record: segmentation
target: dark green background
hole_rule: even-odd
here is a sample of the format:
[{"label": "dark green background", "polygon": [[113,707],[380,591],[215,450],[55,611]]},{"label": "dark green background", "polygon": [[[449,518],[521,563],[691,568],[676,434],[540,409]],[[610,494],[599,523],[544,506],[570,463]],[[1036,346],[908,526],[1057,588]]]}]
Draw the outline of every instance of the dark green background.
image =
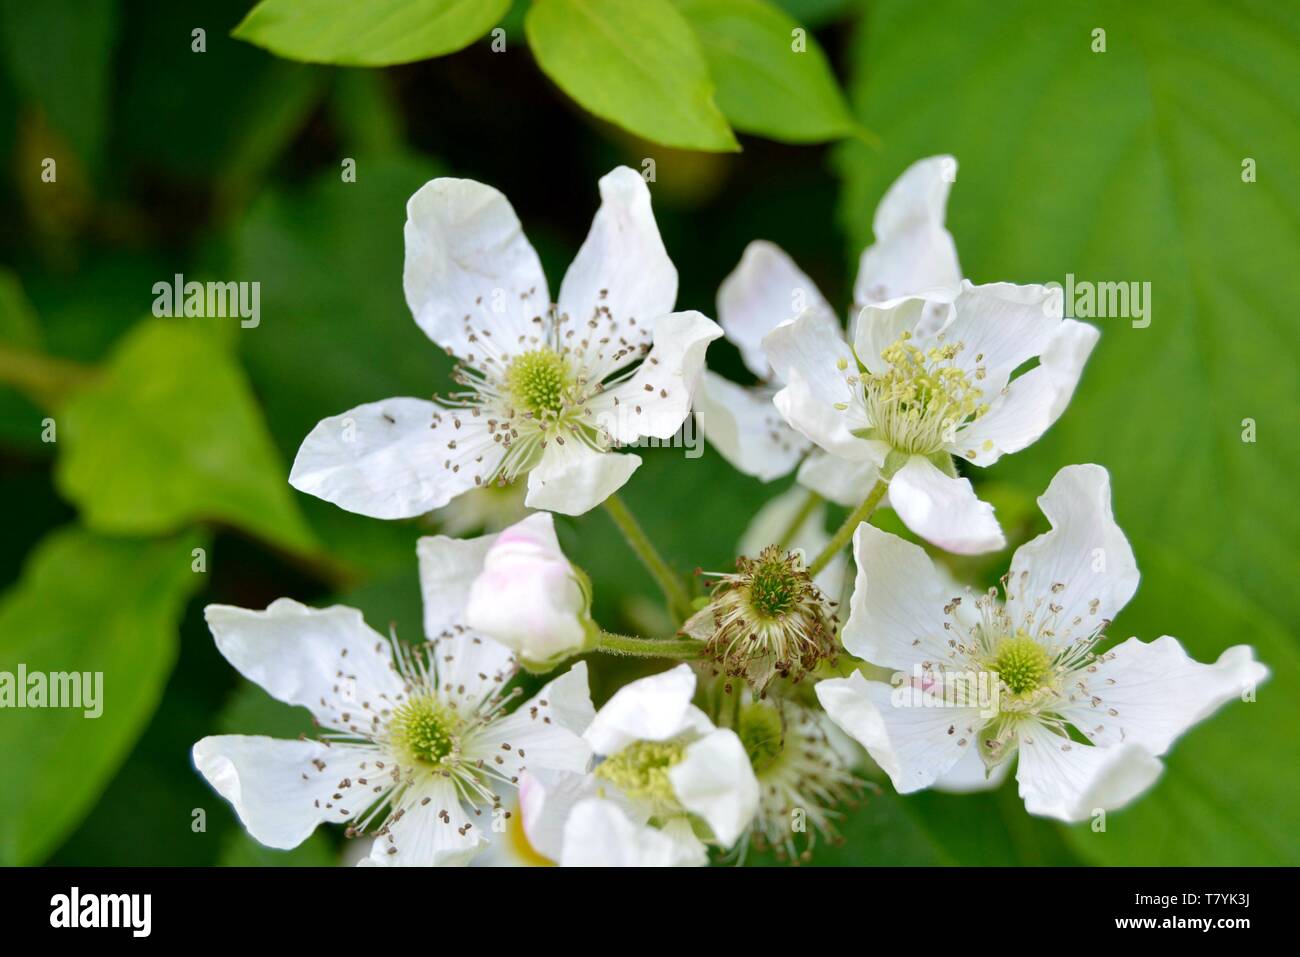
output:
[{"label": "dark green background", "polygon": [[[1300,226],[1300,28],[1294,3],[791,2],[784,5],[816,30],[878,146],[790,147],[746,137],[739,156],[674,153],[593,123],[540,76],[513,28],[509,52],[494,56],[484,42],[440,60],[373,72],[295,66],[226,36],[248,4],[0,0],[0,250],[0,356],[21,350],[74,360],[93,378],[37,402],[0,382],[0,668],[105,670],[108,706],[97,722],[53,712],[0,711],[0,864],[331,863],[339,835],[325,831],[288,856],[253,846],[188,763],[192,741],[220,730],[295,734],[302,720],[241,683],[213,648],[200,612],[211,601],[261,607],[280,594],[322,604],[337,597],[363,608],[373,625],[419,635],[414,525],[362,519],[292,492],[284,480],[298,442],[319,418],[388,395],[429,395],[448,386],[446,361],[413,324],[401,296],[403,203],[426,178],[451,172],[496,185],[511,199],[557,285],[596,208],[596,178],[615,165],[656,158],[655,213],[682,280],[678,306],[713,313],[715,288],[753,237],[779,241],[837,303],[846,303],[876,201],[906,164],[939,151],[960,159],[948,216],[966,274],[976,281],[1127,280],[1152,283],[1151,327],[1098,319],[1103,335],[1070,410],[1041,443],[971,477],[997,506],[1014,545],[1042,529],[1033,501],[1060,465],[1094,460],[1112,471],[1116,514],[1136,547],[1144,582],[1111,634],[1178,637],[1203,661],[1247,641],[1274,672],[1254,704],[1235,703],[1176,744],[1160,785],[1098,833],[1029,819],[1010,785],[990,796],[874,795],[845,821],[846,846],[819,852],[819,863],[1296,863],[1300,858],[1300,692],[1296,403]],[[689,461],[673,450],[649,450],[626,495],[670,558],[684,567],[725,568],[748,517],[777,489],[734,474],[714,453]],[[614,629],[646,625],[649,590],[603,513],[559,522],[565,549],[593,575],[600,619]],[[242,331],[233,320],[150,321],[153,282],[185,278],[261,281],[261,327]],[[957,565],[973,581],[991,581],[1006,566],[1006,554]],[[744,381],[735,348],[717,343],[710,363]],[[58,159],[58,184],[40,183],[40,160]],[[59,442],[40,442],[42,418],[54,415]],[[357,159],[357,183],[340,182],[341,158]],[[192,28],[207,28],[207,53],[190,52]],[[194,547],[208,548],[206,573],[189,571]],[[596,696],[608,694],[616,673],[602,663]],[[207,832],[191,831],[192,809],[208,810]],[[1091,51],[1093,29],[1106,29],[1107,52]],[[1257,161],[1257,183],[1240,178],[1246,157]],[[1256,422],[1257,442],[1241,441],[1246,418]]]}]

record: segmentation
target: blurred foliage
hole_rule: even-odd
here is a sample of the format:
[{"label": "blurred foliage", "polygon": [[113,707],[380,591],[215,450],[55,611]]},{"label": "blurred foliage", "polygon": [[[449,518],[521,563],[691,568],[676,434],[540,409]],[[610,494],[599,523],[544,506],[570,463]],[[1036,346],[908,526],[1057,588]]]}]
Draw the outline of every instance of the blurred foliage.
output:
[{"label": "blurred foliage", "polygon": [[[845,302],[879,195],[910,161],[940,151],[960,159],[949,215],[966,273],[976,281],[1150,280],[1155,304],[1149,329],[1101,319],[1102,339],[1069,412],[1041,443],[974,478],[1017,545],[1043,528],[1034,500],[1061,464],[1097,460],[1112,470],[1117,518],[1134,539],[1144,583],[1112,633],[1177,636],[1202,660],[1239,641],[1254,644],[1274,675],[1253,704],[1234,704],[1177,743],[1159,787],[1096,833],[1029,818],[1009,782],[994,794],[893,796],[886,784],[842,820],[843,845],[818,847],[819,864],[1297,863],[1298,653],[1297,512],[1281,499],[1297,469],[1295,269],[1300,190],[1290,175],[1300,144],[1294,95],[1300,37],[1295,11],[1257,3],[1078,4],[946,2],[783,0],[755,18],[728,19],[752,0],[693,0],[607,7],[641,17],[662,6],[699,39],[694,93],[674,88],[663,102],[716,94],[715,148],[736,130],[760,132],[737,157],[663,148],[638,137],[663,133],[595,122],[539,79],[524,22],[572,0],[513,4],[503,53],[484,35],[453,55],[380,70],[340,70],[287,62],[229,34],[250,13],[248,0],[0,3],[0,210],[11,225],[0,240],[0,487],[6,526],[0,547],[0,670],[104,670],[107,707],[93,722],[73,712],[5,711],[0,724],[0,863],[312,865],[338,861],[340,836],[326,830],[289,855],[257,847],[189,765],[190,745],[206,733],[298,734],[307,719],[242,681],[216,652],[200,613],[212,601],[262,608],[276,597],[355,604],[375,627],[418,638],[422,619],[413,545],[437,523],[370,521],[292,492],[284,478],[299,441],[319,418],[386,395],[427,396],[449,388],[447,358],[413,324],[401,293],[403,204],[429,176],[464,175],[495,185],[512,200],[556,288],[596,209],[596,178],[614,165],[654,159],[656,218],[681,275],[679,307],[714,312],[714,292],[751,238],[774,239],[790,252],[832,302]],[[649,449],[625,496],[668,558],[684,569],[725,570],[750,516],[787,485],[738,476],[711,450]],[[625,631],[663,629],[653,591],[603,512],[557,522],[564,550],[591,574],[601,623]],[[261,282],[261,324],[244,330],[235,319],[147,319],[155,282],[185,279]],[[818,32],[796,74],[768,67],[761,35],[787,29],[786,16]],[[592,682],[598,700],[652,663],[601,661]],[[1006,567],[1007,554],[950,562],[957,575],[986,586]],[[857,136],[864,126],[880,136],[826,150],[771,142]],[[709,364],[746,382],[735,347],[715,343]],[[601,93],[619,97],[619,63],[602,61]],[[848,79],[853,111],[843,113],[834,74]],[[1258,183],[1241,182],[1242,158],[1258,161]],[[1239,440],[1246,417],[1257,420],[1258,442]],[[1095,28],[1107,29],[1107,52],[1091,52]],[[57,160],[57,182],[41,181],[44,158]],[[206,52],[192,49],[195,28],[206,30]],[[58,441],[41,441],[49,417]]]}]

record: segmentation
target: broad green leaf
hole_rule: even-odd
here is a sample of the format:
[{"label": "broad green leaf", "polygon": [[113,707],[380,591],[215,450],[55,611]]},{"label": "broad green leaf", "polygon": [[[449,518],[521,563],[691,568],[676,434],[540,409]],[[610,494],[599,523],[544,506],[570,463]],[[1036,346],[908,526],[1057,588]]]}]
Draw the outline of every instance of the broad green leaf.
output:
[{"label": "broad green leaf", "polygon": [[94,167],[102,156],[107,127],[113,49],[118,33],[118,4],[109,0],[43,0],[39,4],[19,0],[0,0],[0,58],[23,99],[38,106],[54,130],[66,139],[83,164]]},{"label": "broad green leaf", "polygon": [[60,450],[55,477],[61,491],[80,508],[91,529],[111,534],[164,534],[201,520],[233,524],[273,544],[299,552],[312,551],[315,542],[303,520],[286,481],[287,467],[272,444],[242,370],[211,332],[191,323],[229,321],[212,319],[146,319],[133,329],[111,355],[98,381],[69,399],[58,415]]},{"label": "broad green leaf", "polygon": [[[1254,644],[1275,675],[1254,704],[1233,703],[1175,746],[1164,783],[1132,807],[1111,816],[1108,834],[1071,836],[1077,850],[1095,859],[1133,863],[1259,863],[1291,858],[1296,769],[1280,756],[1300,750],[1292,653],[1299,615],[1300,511],[1283,501],[1300,469],[1300,421],[1294,395],[1300,349],[1300,280],[1290,260],[1300,215],[1300,185],[1288,172],[1300,150],[1300,117],[1289,79],[1300,72],[1300,12],[1264,2],[1043,5],[1022,0],[1000,4],[997,17],[976,1],[923,5],[884,0],[870,5],[857,40],[852,96],[860,119],[881,135],[879,153],[846,143],[836,158],[846,181],[842,214],[852,260],[870,240],[871,212],[891,180],[918,157],[950,151],[960,163],[948,210],[965,274],[977,281],[1149,281],[1150,325],[1139,329],[1130,318],[1094,318],[1103,335],[1067,412],[1042,441],[998,464],[992,476],[1040,492],[1058,468],[1072,462],[1099,462],[1111,470],[1116,517],[1134,542],[1143,581],[1133,607],[1112,632],[1116,637],[1176,635],[1204,661],[1239,641]],[[1243,441],[1243,419],[1257,422],[1257,441]],[[1256,182],[1243,181],[1244,160],[1256,161]],[[1097,28],[1105,28],[1106,52],[1093,52]]]},{"label": "broad green leaf", "polygon": [[854,9],[858,0],[774,0],[775,4],[784,10],[801,24],[811,28],[817,28],[836,19],[845,17]]},{"label": "broad green leaf", "polygon": [[675,0],[699,38],[711,75],[717,85],[717,102],[735,129],[793,143],[809,143],[844,137],[858,129],[827,60],[814,38],[792,18],[763,0]]},{"label": "broad green leaf", "polygon": [[710,151],[736,151],[740,147],[714,100],[714,88],[700,45],[688,23],[668,0],[537,0],[525,18],[526,36],[541,69],[567,94],[592,113],[642,137],[667,146]]},{"label": "broad green leaf", "polygon": [[0,671],[16,676],[20,664],[29,674],[59,672],[102,673],[101,714],[85,718],[85,708],[5,708],[0,726],[0,776],[11,784],[0,789],[0,865],[40,863],[83,817],[129,751],[157,705],[177,654],[176,630],[187,596],[204,582],[191,568],[191,550],[204,541],[196,534],[165,541],[105,539],[73,527],[52,533],[32,554],[21,581],[0,599]]},{"label": "broad green leaf", "polygon": [[511,0],[364,0],[262,0],[233,31],[234,36],[267,49],[280,56],[301,61],[354,66],[385,66],[432,58],[460,50],[487,32],[508,10]]},{"label": "broad green leaf", "polygon": [[1156,788],[1124,810],[1109,815],[1105,832],[1094,832],[1087,824],[1070,830],[1069,839],[1081,855],[1098,863],[1120,865],[1300,865],[1300,804],[1295,798],[1300,778],[1294,758],[1300,726],[1300,650],[1274,619],[1247,601],[1229,583],[1196,569],[1173,551],[1137,541],[1143,583],[1133,604],[1122,612],[1111,632],[1117,636],[1135,634],[1147,641],[1168,633],[1180,639],[1197,660],[1212,661],[1229,645],[1247,642],[1271,671],[1270,679],[1255,690],[1256,700],[1231,702],[1176,743],[1166,759],[1166,772]]}]

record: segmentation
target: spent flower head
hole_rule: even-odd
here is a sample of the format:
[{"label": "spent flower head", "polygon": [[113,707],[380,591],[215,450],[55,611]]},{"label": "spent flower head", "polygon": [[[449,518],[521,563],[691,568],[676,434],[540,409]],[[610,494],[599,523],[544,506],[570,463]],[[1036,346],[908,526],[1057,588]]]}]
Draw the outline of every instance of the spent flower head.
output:
[{"label": "spent flower head", "polygon": [[837,653],[835,603],[827,598],[809,576],[801,553],[773,545],[765,547],[756,558],[737,558],[736,572],[717,574],[709,602],[683,625],[683,632],[706,641],[707,653],[728,676],[743,677],[761,696],[776,676],[796,682]]}]

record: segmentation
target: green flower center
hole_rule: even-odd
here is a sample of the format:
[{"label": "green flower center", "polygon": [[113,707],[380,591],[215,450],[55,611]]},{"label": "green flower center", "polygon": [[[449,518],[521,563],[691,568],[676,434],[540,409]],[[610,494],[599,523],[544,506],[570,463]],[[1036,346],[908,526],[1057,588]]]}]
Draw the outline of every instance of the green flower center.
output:
[{"label": "green flower center", "polygon": [[775,709],[752,702],[741,709],[736,730],[750,760],[756,775],[761,775],[775,765],[783,751],[783,730],[781,717]]},{"label": "green flower center", "polygon": [[[958,428],[981,417],[988,411],[988,405],[980,402],[982,391],[954,360],[963,347],[961,343],[935,345],[926,350],[910,344],[911,333],[905,332],[880,355],[891,366],[887,372],[865,374],[863,378],[865,399],[874,431],[893,448],[910,454],[931,455],[952,442]],[[974,374],[976,381],[984,377],[980,367]]]},{"label": "green flower center", "polygon": [[669,776],[669,770],[683,759],[685,750],[680,742],[635,741],[598,765],[594,773],[598,777],[611,783],[632,799],[649,801],[659,804],[675,803],[676,799]]},{"label": "green flower center", "polygon": [[456,749],[458,732],[463,722],[453,711],[432,697],[422,696],[409,700],[395,710],[389,724],[389,734],[394,750],[409,763],[437,767]]},{"label": "green flower center", "polygon": [[1046,649],[1032,638],[1019,632],[1016,636],[1001,639],[997,645],[992,669],[997,672],[1005,686],[1015,695],[1022,695],[1036,690],[1043,686],[1050,675],[1052,661]]},{"label": "green flower center", "polygon": [[791,566],[784,555],[775,550],[765,551],[751,570],[748,586],[748,597],[751,608],[759,617],[771,620],[781,618],[794,607],[802,593],[802,584],[792,572]]},{"label": "green flower center", "polygon": [[561,355],[550,349],[537,349],[517,355],[506,369],[505,384],[509,398],[516,407],[531,413],[538,418],[558,416],[566,405],[566,398],[572,390],[572,377],[568,364]]}]

